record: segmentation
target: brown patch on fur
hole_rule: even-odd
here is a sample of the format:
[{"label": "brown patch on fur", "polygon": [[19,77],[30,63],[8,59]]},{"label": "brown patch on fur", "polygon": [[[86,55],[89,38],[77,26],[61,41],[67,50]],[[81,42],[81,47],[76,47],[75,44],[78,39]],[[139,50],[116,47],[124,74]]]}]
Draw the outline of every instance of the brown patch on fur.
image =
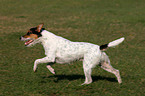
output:
[{"label": "brown patch on fur", "polygon": [[40,24],[37,26],[37,30],[39,33],[42,28],[44,24],[42,24],[44,23]]},{"label": "brown patch on fur", "polygon": [[38,39],[38,35],[34,34],[29,34],[31,35],[25,35],[22,37],[27,38]]},{"label": "brown patch on fur", "polygon": [[21,36],[25,38],[38,39],[41,35],[42,37],[41,32],[43,30],[45,30],[45,28],[42,28],[44,24],[42,24],[44,23],[40,24],[36,27],[30,28],[27,33],[23,36]]}]

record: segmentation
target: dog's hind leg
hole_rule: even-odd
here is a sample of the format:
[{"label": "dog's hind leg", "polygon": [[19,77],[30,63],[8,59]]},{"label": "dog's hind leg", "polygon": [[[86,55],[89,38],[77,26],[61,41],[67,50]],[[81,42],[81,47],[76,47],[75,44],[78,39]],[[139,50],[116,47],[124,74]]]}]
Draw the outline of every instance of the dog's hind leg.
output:
[{"label": "dog's hind leg", "polygon": [[101,68],[102,68],[107,71],[113,73],[117,78],[119,84],[123,82],[122,81],[121,79],[119,70],[115,69],[110,65],[110,61],[108,62],[102,62],[101,64]]},{"label": "dog's hind leg", "polygon": [[92,79],[91,75],[93,66],[92,67],[93,61],[92,63],[91,56],[88,54],[87,53],[84,57],[83,63],[83,67],[85,76],[85,82],[81,85],[88,84],[92,83]]},{"label": "dog's hind leg", "polygon": [[85,80],[85,82],[81,85],[93,83],[92,82],[91,74],[92,70],[91,68],[87,69],[89,68],[84,68]]}]

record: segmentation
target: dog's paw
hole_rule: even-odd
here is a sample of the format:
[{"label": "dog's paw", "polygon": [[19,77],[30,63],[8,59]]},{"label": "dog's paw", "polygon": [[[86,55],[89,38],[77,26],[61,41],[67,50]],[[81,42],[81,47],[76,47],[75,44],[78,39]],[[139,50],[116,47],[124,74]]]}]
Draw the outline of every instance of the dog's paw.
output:
[{"label": "dog's paw", "polygon": [[35,73],[37,71],[37,67],[38,66],[34,65],[33,70]]},{"label": "dog's paw", "polygon": [[118,83],[121,84],[122,84],[122,80],[118,80]]},{"label": "dog's paw", "polygon": [[50,70],[51,73],[55,75],[56,74],[53,68],[52,70]]},{"label": "dog's paw", "polygon": [[82,85],[81,83],[81,87],[83,85],[87,85],[93,82],[91,81],[89,82],[84,82]]},{"label": "dog's paw", "polygon": [[37,69],[33,68],[33,71],[36,72],[36,70]]},{"label": "dog's paw", "polygon": [[53,68],[49,65],[47,65],[47,67],[51,73],[55,75],[55,72]]},{"label": "dog's paw", "polygon": [[35,72],[37,72],[37,70],[35,69],[32,70]]},{"label": "dog's paw", "polygon": [[55,75],[56,73],[53,71],[54,72],[50,72]]}]

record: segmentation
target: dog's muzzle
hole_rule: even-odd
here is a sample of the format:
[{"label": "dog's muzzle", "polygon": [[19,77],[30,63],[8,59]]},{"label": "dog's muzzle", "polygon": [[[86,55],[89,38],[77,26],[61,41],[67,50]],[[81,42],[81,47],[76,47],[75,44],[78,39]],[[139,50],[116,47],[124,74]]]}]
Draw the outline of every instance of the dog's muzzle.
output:
[{"label": "dog's muzzle", "polygon": [[22,36],[19,38],[21,41]]},{"label": "dog's muzzle", "polygon": [[29,38],[24,38],[22,35],[19,39],[22,41],[25,41],[31,39]]}]

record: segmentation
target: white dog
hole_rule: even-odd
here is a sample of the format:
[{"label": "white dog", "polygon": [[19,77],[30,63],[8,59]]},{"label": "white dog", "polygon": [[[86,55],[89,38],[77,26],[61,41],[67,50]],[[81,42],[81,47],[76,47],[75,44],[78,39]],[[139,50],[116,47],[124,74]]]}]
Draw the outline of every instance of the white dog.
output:
[{"label": "white dog", "polygon": [[[83,42],[73,42],[71,41],[56,35],[48,31],[47,31],[43,28],[43,24],[41,24],[36,27],[32,28],[28,31],[26,35],[20,37],[22,38],[19,38],[23,41],[27,41],[25,42],[25,46],[29,47],[34,45],[37,43],[42,43],[42,44],[44,48],[46,57],[43,57],[45,58],[35,60],[34,67],[34,72],[36,71],[37,67],[38,64],[43,63],[65,63],[70,63],[70,62],[78,60],[83,59],[83,66],[85,77],[85,82],[81,85],[86,84],[90,84],[92,81],[91,75],[92,69],[93,68],[97,65],[99,65],[105,70],[112,73],[116,76],[119,83],[123,83],[122,82],[120,75],[119,70],[114,69],[110,64],[110,61],[108,57],[103,50],[107,49],[107,48],[116,46],[123,42],[124,41],[124,37],[104,45],[100,46],[94,44]],[[54,69],[49,65],[47,65],[47,67],[50,71],[51,73],[55,74]]]}]

